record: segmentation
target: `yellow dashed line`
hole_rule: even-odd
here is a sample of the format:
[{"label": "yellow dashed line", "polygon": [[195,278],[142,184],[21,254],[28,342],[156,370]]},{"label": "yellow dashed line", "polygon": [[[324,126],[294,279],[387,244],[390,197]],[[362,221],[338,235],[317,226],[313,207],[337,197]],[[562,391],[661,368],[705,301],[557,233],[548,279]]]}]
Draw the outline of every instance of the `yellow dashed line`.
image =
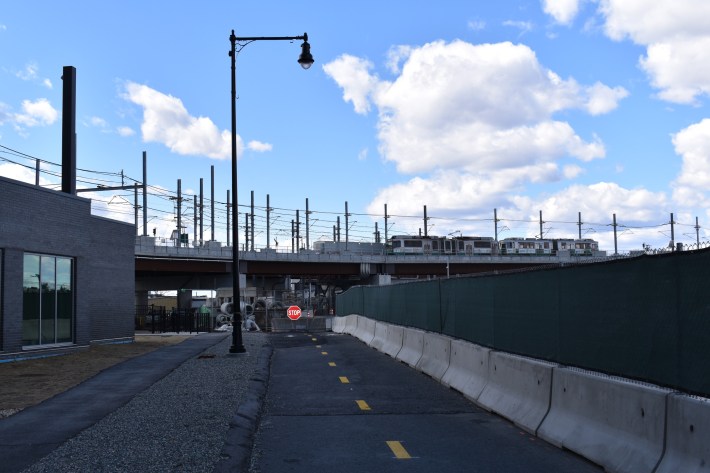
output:
[{"label": "yellow dashed line", "polygon": [[363,400],[357,400],[355,401],[360,409],[364,411],[368,411],[371,410],[370,406]]},{"label": "yellow dashed line", "polygon": [[328,355],[328,352],[324,351],[322,351],[321,354],[324,355]]},{"label": "yellow dashed line", "polygon": [[312,341],[317,341],[317,338],[312,338]]},{"label": "yellow dashed line", "polygon": [[329,362],[328,365],[332,367],[335,367],[336,365],[336,363],[334,362]]},{"label": "yellow dashed line", "polygon": [[399,441],[387,441],[386,443],[393,453],[397,459],[410,459],[412,458],[406,450]]},{"label": "yellow dashed line", "polygon": [[340,376],[339,378],[340,382],[344,384],[348,384],[349,382],[348,378],[344,376]]}]

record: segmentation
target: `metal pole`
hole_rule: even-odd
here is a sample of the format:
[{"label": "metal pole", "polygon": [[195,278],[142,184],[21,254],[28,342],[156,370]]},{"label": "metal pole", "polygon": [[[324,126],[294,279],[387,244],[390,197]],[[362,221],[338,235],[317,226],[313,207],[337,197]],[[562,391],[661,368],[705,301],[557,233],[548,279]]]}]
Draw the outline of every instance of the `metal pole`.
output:
[{"label": "metal pole", "polygon": [[143,198],[143,235],[147,237],[147,213],[148,209],[147,204],[147,152],[143,150],[143,182],[142,186]]},{"label": "metal pole", "polygon": [[345,205],[345,247],[346,251],[348,249],[349,235],[349,215],[350,215],[348,211],[348,203],[346,200]]},{"label": "metal pole", "polygon": [[193,194],[193,247],[197,236],[197,196]]},{"label": "metal pole", "polygon": [[495,242],[498,242],[498,223],[497,212],[497,208],[494,208],[494,228]]},{"label": "metal pole", "polygon": [[249,251],[249,236],[250,228],[249,215],[246,211],[245,214],[245,240],[244,251]]},{"label": "metal pole", "polygon": [[230,245],[230,214],[231,210],[230,199],[230,192],[231,191],[227,190],[227,240],[227,244],[228,248]]},{"label": "metal pole", "polygon": [[696,215],[696,223],[695,227],[696,233],[696,245],[698,245],[698,248],[696,249],[699,249],[699,231],[700,227],[698,222],[698,218]]},{"label": "metal pole", "polygon": [[671,236],[671,251],[675,251],[675,247],[674,228],[674,216],[672,212],[670,215]]},{"label": "metal pole", "polygon": [[267,193],[266,200],[266,248],[269,249],[270,247],[270,210],[271,212],[270,203],[270,197]]},{"label": "metal pole", "polygon": [[211,238],[210,242],[215,240],[215,212],[214,205],[215,201],[214,194],[214,165],[211,165]]},{"label": "metal pole", "polygon": [[181,248],[181,179],[178,179],[177,182],[177,237],[178,235],[177,242],[177,246]]},{"label": "metal pole", "polygon": [[309,200],[310,199],[306,198],[306,212],[305,210],[306,218],[306,249],[310,249],[309,230],[309,217],[310,213],[309,208]]},{"label": "metal pole", "polygon": [[296,244],[298,248],[299,252],[301,247],[300,238],[300,222],[299,211],[297,208],[296,213],[296,224],[295,228],[296,236]]},{"label": "metal pole", "polygon": [[203,223],[204,219],[203,192],[203,178],[200,178],[200,198],[199,196],[200,203],[199,201],[200,209],[200,242],[201,246],[202,246],[204,242],[203,229],[204,231]]},{"label": "metal pole", "polygon": [[578,237],[581,241],[582,237],[582,224],[583,224],[581,216],[581,212],[578,212]]},{"label": "metal pole", "polygon": [[385,234],[385,243],[387,243],[388,239],[388,220],[387,205],[385,202],[384,207],[384,214]]},{"label": "metal pole", "polygon": [[135,219],[135,223],[136,231],[138,232],[139,217],[139,213],[138,208],[139,210],[138,199],[138,187],[137,184],[134,188],[134,205]]},{"label": "metal pole", "polygon": [[36,172],[35,177],[35,185],[38,186],[39,186],[40,180],[40,159],[36,159],[36,164],[35,168]]},{"label": "metal pole", "polygon": [[614,255],[618,255],[617,236],[617,228],[616,215],[614,212],[613,216],[613,220],[614,238]]},{"label": "metal pole", "polygon": [[233,29],[230,36],[231,47],[230,54],[231,64],[231,139],[232,179],[232,196],[234,212],[232,263],[233,313],[233,319],[232,344],[229,350],[230,353],[244,353],[246,350],[243,344],[241,330],[241,312],[239,276],[238,233],[237,216],[238,212],[237,169],[237,147],[236,124],[236,37]]},{"label": "metal pole", "polygon": [[254,251],[255,230],[254,227],[254,192],[252,189],[251,194],[251,211],[250,215],[251,221],[251,251]]},{"label": "metal pole", "polygon": [[542,212],[540,209],[539,214],[539,219],[540,235],[540,239],[544,238],[543,237],[543,222],[544,224],[542,217]]}]

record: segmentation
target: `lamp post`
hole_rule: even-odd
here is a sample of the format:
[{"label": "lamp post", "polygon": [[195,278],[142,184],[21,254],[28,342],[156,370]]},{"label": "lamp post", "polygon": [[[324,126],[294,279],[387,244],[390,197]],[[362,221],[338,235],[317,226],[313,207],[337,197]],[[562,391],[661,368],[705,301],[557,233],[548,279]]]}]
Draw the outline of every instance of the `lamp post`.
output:
[{"label": "lamp post", "polygon": [[301,36],[281,37],[236,37],[233,29],[230,36],[231,49],[229,53],[231,61],[231,144],[232,178],[233,225],[232,230],[232,257],[233,295],[232,299],[233,311],[233,324],[232,344],[229,350],[230,353],[244,353],[246,350],[243,344],[241,332],[241,306],[239,272],[238,206],[237,177],[237,146],[236,123],[236,55],[241,52],[244,47],[252,42],[265,40],[269,41],[288,40],[286,41],[303,40],[301,47],[302,51],[297,62],[306,70],[315,62],[310,52],[307,33]]}]

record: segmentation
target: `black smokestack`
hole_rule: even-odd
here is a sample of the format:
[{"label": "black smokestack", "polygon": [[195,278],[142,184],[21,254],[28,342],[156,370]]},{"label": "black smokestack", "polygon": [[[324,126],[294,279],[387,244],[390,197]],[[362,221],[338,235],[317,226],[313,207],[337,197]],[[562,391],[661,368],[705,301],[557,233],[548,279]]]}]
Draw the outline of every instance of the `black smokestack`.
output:
[{"label": "black smokestack", "polygon": [[64,66],[62,78],[63,82],[63,99],[62,122],[62,192],[70,194],[76,194],[76,68],[72,66]]}]

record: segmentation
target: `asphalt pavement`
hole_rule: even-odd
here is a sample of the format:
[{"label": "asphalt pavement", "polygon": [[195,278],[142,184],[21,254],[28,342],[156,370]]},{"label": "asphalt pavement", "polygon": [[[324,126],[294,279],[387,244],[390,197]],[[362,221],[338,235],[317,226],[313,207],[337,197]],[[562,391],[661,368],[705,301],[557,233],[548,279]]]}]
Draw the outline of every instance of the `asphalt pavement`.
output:
[{"label": "asphalt pavement", "polygon": [[270,473],[297,472],[487,472],[564,472],[587,473],[603,471],[585,460],[531,436],[500,417],[479,408],[458,393],[402,363],[372,349],[350,335],[327,333],[243,333],[248,354],[228,355],[229,333],[203,334],[118,364],[64,393],[0,421],[0,472],[51,472],[196,471]]},{"label": "asphalt pavement", "polygon": [[256,438],[250,471],[254,473],[315,472],[430,472],[434,471],[461,472],[550,473],[554,472],[599,473],[602,469],[571,453],[557,448],[523,431],[504,419],[479,408],[456,391],[447,388],[431,378],[345,334],[277,334],[270,339],[273,347],[269,384]]}]

